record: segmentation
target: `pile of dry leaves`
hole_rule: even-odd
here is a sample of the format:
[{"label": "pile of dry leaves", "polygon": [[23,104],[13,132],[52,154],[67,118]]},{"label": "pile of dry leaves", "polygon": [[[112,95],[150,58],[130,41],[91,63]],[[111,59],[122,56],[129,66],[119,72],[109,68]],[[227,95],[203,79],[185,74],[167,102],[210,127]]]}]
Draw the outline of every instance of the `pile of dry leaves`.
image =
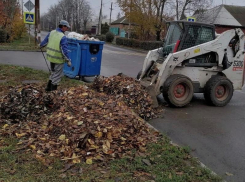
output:
[{"label": "pile of dry leaves", "polygon": [[[36,158],[45,162],[47,156],[55,156],[68,161],[72,160],[74,164],[83,160],[90,164],[95,160],[105,160],[109,158],[119,158],[127,154],[130,150],[135,149],[139,151],[144,152],[147,143],[157,141],[159,134],[153,131],[141,118],[134,114],[130,108],[116,95],[108,95],[104,93],[99,93],[83,86],[78,87],[63,91],[56,91],[48,94],[42,92],[35,87],[27,86],[12,90],[9,94],[2,99],[1,110],[3,126],[0,135],[13,135],[20,139],[20,149],[32,149],[36,154]],[[120,91],[119,87],[115,88],[115,92],[125,94],[125,100],[129,99],[131,92],[135,87],[131,85],[129,90],[122,88],[125,91]],[[138,93],[132,96],[138,104],[142,103],[144,99],[140,97]],[[13,124],[8,121],[29,121]],[[129,103],[133,103],[130,99]],[[148,111],[145,105],[145,110]]]},{"label": "pile of dry leaves", "polygon": [[122,99],[127,105],[129,107],[135,111],[140,117],[146,120],[154,118],[156,118],[159,113],[159,110],[153,108],[153,105],[151,97],[146,91],[140,83],[140,82],[131,77],[124,76],[119,75],[117,76],[105,77],[101,76],[97,77],[94,82],[92,86],[95,90],[99,92],[103,92],[109,95],[114,95],[118,99]]},{"label": "pile of dry leaves", "polygon": [[1,101],[1,105],[0,110],[2,115],[7,119],[14,122],[27,121],[25,120],[39,121],[44,114],[48,114],[52,112],[54,108],[54,104],[56,97],[54,97],[54,93],[47,94],[42,91],[42,89],[39,89],[30,85],[25,85],[27,86],[23,86],[12,88],[11,88],[7,96],[3,97]]}]

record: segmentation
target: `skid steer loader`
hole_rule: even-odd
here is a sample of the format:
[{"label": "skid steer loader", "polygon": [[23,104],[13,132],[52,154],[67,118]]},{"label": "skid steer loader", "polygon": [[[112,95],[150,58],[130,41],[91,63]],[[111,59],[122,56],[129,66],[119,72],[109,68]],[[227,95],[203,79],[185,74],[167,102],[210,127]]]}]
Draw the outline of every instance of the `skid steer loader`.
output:
[{"label": "skid steer loader", "polygon": [[137,78],[143,86],[145,86],[152,97],[154,102],[154,106],[158,106],[157,96],[162,93],[164,98],[171,106],[180,107],[186,106],[192,99],[194,93],[204,93],[205,100],[210,104],[216,106],[225,106],[231,100],[234,90],[241,90],[244,82],[244,33],[239,28],[226,31],[221,34],[216,34],[214,25],[194,22],[180,21],[167,22],[168,29],[163,47],[149,51],[144,61],[142,70],[138,73]]}]

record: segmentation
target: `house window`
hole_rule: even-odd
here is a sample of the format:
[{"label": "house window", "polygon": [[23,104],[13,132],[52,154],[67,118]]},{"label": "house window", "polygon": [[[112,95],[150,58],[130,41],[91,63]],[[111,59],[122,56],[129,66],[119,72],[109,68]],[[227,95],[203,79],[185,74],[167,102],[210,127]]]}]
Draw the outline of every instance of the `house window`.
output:
[{"label": "house window", "polygon": [[118,36],[116,35],[119,35],[119,28],[117,27],[110,27],[110,33],[111,31],[114,35]]}]

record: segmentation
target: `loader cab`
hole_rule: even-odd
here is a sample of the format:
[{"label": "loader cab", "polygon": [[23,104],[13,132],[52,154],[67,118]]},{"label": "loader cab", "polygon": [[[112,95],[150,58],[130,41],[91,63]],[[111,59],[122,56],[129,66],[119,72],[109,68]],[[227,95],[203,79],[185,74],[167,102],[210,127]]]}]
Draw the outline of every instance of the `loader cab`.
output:
[{"label": "loader cab", "polygon": [[165,39],[163,47],[163,55],[166,56],[170,53],[178,52],[179,51],[198,45],[211,41],[215,39],[215,29],[214,25],[199,23],[195,22],[181,21],[173,21],[171,22],[167,22],[167,26],[168,30]]}]

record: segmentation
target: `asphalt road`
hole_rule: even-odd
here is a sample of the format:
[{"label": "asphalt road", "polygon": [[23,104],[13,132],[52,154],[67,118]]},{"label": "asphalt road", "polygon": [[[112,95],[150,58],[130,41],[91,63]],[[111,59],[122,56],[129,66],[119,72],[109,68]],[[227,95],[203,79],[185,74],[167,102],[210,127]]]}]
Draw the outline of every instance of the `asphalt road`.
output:
[{"label": "asphalt road", "polygon": [[[130,50],[124,51],[123,52],[121,48],[108,45],[104,45],[104,48],[102,56],[101,75],[105,76],[109,76],[116,75],[122,72],[127,75],[135,78],[138,73],[139,69],[143,66],[143,62],[146,55],[146,53],[137,52]],[[0,63],[3,64],[17,65],[20,66],[28,67],[40,70],[48,71],[48,69],[44,58],[41,52],[34,52],[14,51],[0,51]],[[46,55],[46,53],[43,54]]]},{"label": "asphalt road", "polygon": [[231,101],[226,107],[214,107],[206,105],[204,98],[202,94],[195,94],[194,98],[189,106],[184,108],[172,108],[166,107],[165,111],[164,118],[152,120],[149,123],[172,139],[172,141],[182,146],[189,146],[192,150],[192,155],[199,158],[200,161],[213,171],[223,177],[226,181],[243,182],[245,181],[245,114],[244,110],[245,106],[245,88],[241,91],[235,91]]},{"label": "asphalt road", "polygon": [[[156,119],[148,122],[153,126],[171,138],[176,143],[183,146],[189,146],[192,150],[192,155],[198,157],[201,162],[216,173],[228,181],[241,182],[245,182],[245,114],[244,110],[245,102],[245,88],[241,91],[235,91],[231,102],[225,107],[215,107],[207,106],[202,95],[203,94],[196,94],[193,99],[190,105],[184,108],[177,109],[166,107],[165,111],[164,118]],[[142,67],[146,52],[139,52],[109,45],[104,45],[102,60],[101,75],[108,76],[115,75],[121,72],[132,77],[136,77],[137,73]],[[41,53],[42,52],[24,52],[0,51],[0,63],[24,66],[48,71],[46,64]],[[162,96],[158,98],[162,101]]]}]

